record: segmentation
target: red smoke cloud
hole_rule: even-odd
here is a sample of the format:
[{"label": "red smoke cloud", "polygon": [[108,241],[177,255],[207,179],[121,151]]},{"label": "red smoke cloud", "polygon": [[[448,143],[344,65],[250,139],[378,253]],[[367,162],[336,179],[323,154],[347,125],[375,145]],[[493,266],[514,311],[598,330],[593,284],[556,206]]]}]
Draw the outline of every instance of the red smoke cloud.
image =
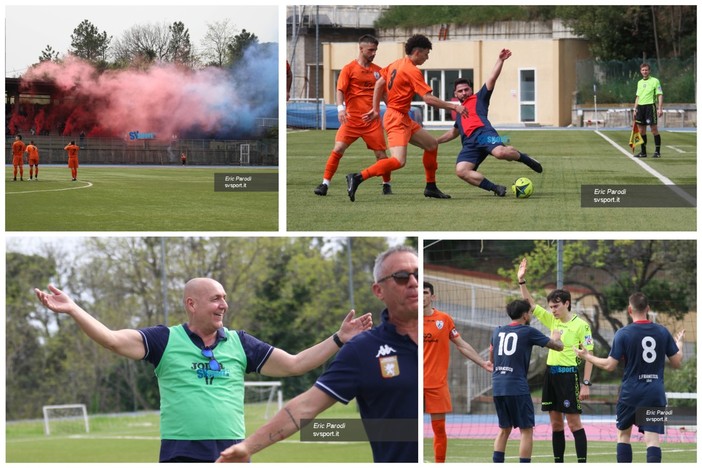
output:
[{"label": "red smoke cloud", "polygon": [[[64,135],[75,135],[83,131],[87,136],[126,136],[129,132],[154,133],[158,139],[170,139],[172,135],[180,135],[184,132],[196,132],[202,134],[214,134],[249,125],[252,116],[247,115],[245,119],[236,119],[237,112],[244,111],[249,112],[254,107],[246,104],[252,97],[238,91],[237,72],[212,67],[200,70],[190,70],[171,64],[156,65],[144,70],[126,70],[98,72],[89,64],[73,56],[60,63],[44,62],[30,69],[22,78],[22,86],[29,89],[35,82],[52,82],[57,89],[57,95],[51,106],[21,105],[20,113],[16,113],[10,121],[10,129],[27,130],[32,125],[38,133],[59,131]],[[263,113],[252,117],[277,117],[277,98],[274,108],[258,110]],[[277,57],[272,63],[274,74],[277,67]],[[277,96],[277,87],[272,90]]]}]

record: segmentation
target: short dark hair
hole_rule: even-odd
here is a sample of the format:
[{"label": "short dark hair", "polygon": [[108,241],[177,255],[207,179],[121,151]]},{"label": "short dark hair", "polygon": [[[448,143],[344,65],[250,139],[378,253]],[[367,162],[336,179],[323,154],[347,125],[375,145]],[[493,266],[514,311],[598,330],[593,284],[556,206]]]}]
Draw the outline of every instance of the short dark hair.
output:
[{"label": "short dark hair", "polygon": [[71,140],[70,143],[71,145],[75,145],[75,140]]},{"label": "short dark hair", "polygon": [[425,35],[417,34],[410,37],[405,44],[405,51],[407,55],[411,55],[414,49],[417,48],[427,49],[432,50],[432,43]]},{"label": "short dark hair", "polygon": [[17,139],[22,140],[22,138],[21,134],[16,134],[16,138],[19,138]]},{"label": "short dark hair", "polygon": [[649,64],[645,62],[641,64],[639,68],[641,69],[645,67],[650,69],[651,68]]},{"label": "short dark hair", "polygon": [[568,302],[568,311],[570,311],[572,303],[571,296],[570,292],[566,290],[562,289],[555,289],[548,294],[547,299],[548,302],[559,302],[564,303]]},{"label": "short dark hair", "polygon": [[431,295],[434,295],[434,288],[433,284],[426,281],[424,281],[423,285],[423,289],[429,289]]},{"label": "short dark hair", "polygon": [[629,297],[629,303],[634,310],[641,313],[645,312],[649,305],[647,297],[642,292],[636,292]]},{"label": "short dark hair", "polygon": [[380,44],[379,43],[378,39],[373,36],[369,34],[365,34],[360,37],[358,42],[360,43],[358,44],[364,43],[368,43],[376,45]]},{"label": "short dark hair", "polygon": [[526,300],[521,299],[519,300],[515,300],[506,305],[506,310],[508,315],[511,319],[516,320],[520,319],[523,315],[531,309],[531,304]]},{"label": "short dark hair", "polygon": [[465,78],[458,78],[458,79],[454,81],[454,92],[459,84],[466,84],[472,88],[473,88],[473,83],[472,81]]}]

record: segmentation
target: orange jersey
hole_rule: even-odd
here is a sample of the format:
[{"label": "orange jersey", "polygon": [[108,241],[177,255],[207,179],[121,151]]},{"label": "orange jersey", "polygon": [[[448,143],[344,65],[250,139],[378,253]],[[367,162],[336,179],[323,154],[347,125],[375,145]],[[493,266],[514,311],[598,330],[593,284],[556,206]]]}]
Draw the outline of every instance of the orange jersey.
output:
[{"label": "orange jersey", "polygon": [[403,113],[408,113],[411,107],[411,103],[415,94],[423,96],[432,91],[431,87],[426,84],[423,74],[409,58],[405,57],[392,63],[382,70],[382,74],[386,82],[387,99],[386,103],[388,107]]},{"label": "orange jersey", "polygon": [[69,158],[73,158],[78,157],[79,147],[80,146],[68,144],[64,149],[68,152],[68,156]]},{"label": "orange jersey", "polygon": [[26,146],[26,150],[28,154],[28,157],[30,161],[38,161],[39,155],[38,148],[34,145],[31,144]]},{"label": "orange jersey", "polygon": [[26,146],[24,142],[20,140],[16,140],[12,145],[13,158],[14,157],[21,157],[23,156],[26,149]]},{"label": "orange jersey", "polygon": [[372,63],[371,62],[367,68],[360,65],[356,60],[354,60],[342,68],[337,83],[337,89],[343,93],[346,106],[347,117],[351,120],[366,125],[361,119],[361,115],[368,112],[372,109],[372,102],[375,85],[380,76],[381,67]]},{"label": "orange jersey", "polygon": [[450,355],[450,341],[460,336],[450,315],[440,311],[433,309],[432,314],[424,317],[424,388],[436,388],[447,385],[447,379]]}]

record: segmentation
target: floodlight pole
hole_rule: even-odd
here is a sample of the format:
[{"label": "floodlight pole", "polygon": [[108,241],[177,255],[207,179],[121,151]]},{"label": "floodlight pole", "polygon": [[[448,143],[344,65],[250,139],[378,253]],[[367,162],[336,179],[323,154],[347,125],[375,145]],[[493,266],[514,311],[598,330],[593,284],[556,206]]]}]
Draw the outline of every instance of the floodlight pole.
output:
[{"label": "floodlight pole", "polygon": [[596,83],[593,83],[594,102],[595,112],[595,116],[594,114],[595,119],[596,131],[598,131],[598,122],[597,105],[596,88],[597,90]]},{"label": "floodlight pole", "polygon": [[563,285],[563,240],[557,240],[557,278],[556,285],[557,289],[562,289]]}]

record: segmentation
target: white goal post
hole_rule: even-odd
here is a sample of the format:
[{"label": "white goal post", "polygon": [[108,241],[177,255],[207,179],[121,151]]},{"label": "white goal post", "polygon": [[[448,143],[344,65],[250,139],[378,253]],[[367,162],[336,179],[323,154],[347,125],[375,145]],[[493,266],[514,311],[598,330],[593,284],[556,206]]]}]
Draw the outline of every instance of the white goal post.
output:
[{"label": "white goal post", "polygon": [[254,390],[260,393],[267,391],[266,387],[271,388],[268,392],[265,414],[264,416],[266,420],[271,416],[269,412],[274,401],[277,403],[277,411],[281,410],[283,406],[282,385],[280,381],[245,381],[245,390]]},{"label": "white goal post", "polygon": [[66,404],[64,405],[46,405],[42,407],[45,433],[47,436],[51,434],[51,422],[58,423],[71,422],[77,427],[84,428],[85,433],[89,433],[89,422],[85,404]]}]

